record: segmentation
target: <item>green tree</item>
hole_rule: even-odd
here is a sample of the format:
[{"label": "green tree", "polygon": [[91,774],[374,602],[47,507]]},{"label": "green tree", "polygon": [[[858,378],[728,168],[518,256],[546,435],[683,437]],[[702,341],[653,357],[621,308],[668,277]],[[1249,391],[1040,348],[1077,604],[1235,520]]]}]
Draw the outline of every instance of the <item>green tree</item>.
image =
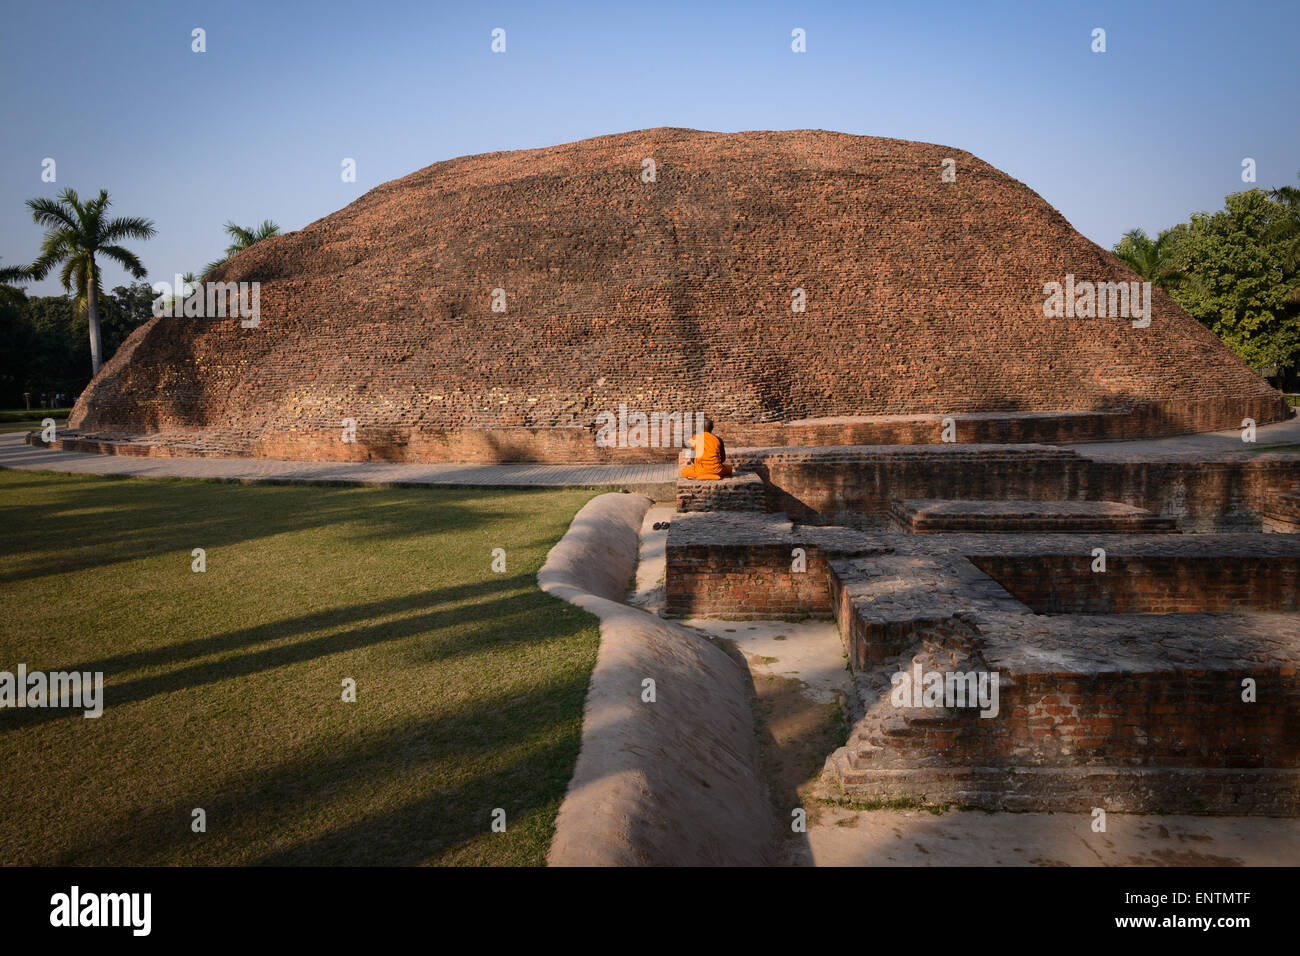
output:
[{"label": "green tree", "polygon": [[205,276],[210,273],[240,252],[265,239],[279,235],[280,227],[269,219],[263,221],[261,225],[254,228],[241,227],[233,222],[227,222],[224,227],[225,231],[233,240],[226,250],[224,257],[208,264],[203,271]]},{"label": "green tree", "polygon": [[1226,196],[1224,209],[1215,213],[1196,213],[1176,246],[1177,267],[1185,277],[1171,293],[1178,303],[1215,333],[1246,362],[1257,368],[1275,365],[1292,369],[1300,359],[1300,305],[1292,294],[1297,285],[1293,240],[1286,238],[1286,229],[1277,225],[1295,213],[1258,188]]},{"label": "green tree", "polygon": [[[68,296],[30,296],[16,304],[0,304],[0,340],[5,344],[0,350],[0,407],[21,407],[23,392],[29,392],[34,396],[63,392],[70,398],[75,397],[89,382],[90,355],[87,315],[76,311]],[[155,294],[147,282],[118,287],[100,298],[100,322],[105,356],[113,354],[134,330],[152,318],[152,305]]]},{"label": "green tree", "polygon": [[1158,287],[1170,289],[1181,276],[1175,266],[1175,249],[1179,236],[1176,227],[1161,232],[1153,241],[1142,228],[1129,230],[1113,248],[1115,255],[1135,272]]},{"label": "green tree", "polygon": [[30,281],[31,277],[30,270],[26,267],[7,266],[9,267],[0,267],[0,301],[10,304],[20,304],[26,297],[23,291],[15,287],[14,283]]},{"label": "green tree", "polygon": [[96,258],[98,253],[118,263],[137,279],[144,278],[146,271],[135,254],[120,244],[125,239],[147,240],[155,234],[154,224],[149,220],[138,217],[107,218],[105,213],[110,203],[107,191],[101,189],[97,197],[83,203],[73,189],[66,189],[54,200],[43,198],[29,200],[27,204],[32,211],[34,221],[48,229],[39,256],[29,269],[33,278],[41,279],[54,267],[61,264],[60,280],[65,290],[77,293],[73,305],[78,313],[84,311],[87,317],[93,375],[101,368],[103,352],[99,316],[99,299],[102,292],[100,271]]},{"label": "green tree", "polygon": [[[1290,186],[1284,186],[1269,191],[1270,198],[1281,207],[1281,212],[1270,224],[1266,237],[1280,245],[1284,268],[1294,275],[1300,272],[1300,189]],[[1300,301],[1300,286],[1296,286],[1291,289],[1290,295],[1294,301]]]},{"label": "green tree", "polygon": [[187,291],[193,295],[193,288],[198,286],[200,279],[192,272],[187,272],[180,277],[182,287],[163,297],[162,303],[164,310],[171,310],[178,302],[183,303],[187,297]]}]

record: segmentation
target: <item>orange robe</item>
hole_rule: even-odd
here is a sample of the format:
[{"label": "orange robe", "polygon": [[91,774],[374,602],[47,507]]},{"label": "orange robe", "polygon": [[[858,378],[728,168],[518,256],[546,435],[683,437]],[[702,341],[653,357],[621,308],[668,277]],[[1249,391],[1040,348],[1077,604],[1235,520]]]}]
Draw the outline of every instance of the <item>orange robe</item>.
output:
[{"label": "orange robe", "polygon": [[721,440],[709,432],[697,433],[690,441],[695,451],[695,457],[692,463],[681,468],[681,475],[686,478],[697,480],[716,480],[732,475],[732,469],[730,465],[725,464],[725,448]]}]

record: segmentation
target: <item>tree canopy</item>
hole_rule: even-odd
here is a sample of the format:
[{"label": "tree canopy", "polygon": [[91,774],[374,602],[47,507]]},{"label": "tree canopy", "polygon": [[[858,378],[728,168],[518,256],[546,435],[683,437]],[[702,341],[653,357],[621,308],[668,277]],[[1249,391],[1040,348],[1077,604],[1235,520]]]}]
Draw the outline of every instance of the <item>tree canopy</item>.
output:
[{"label": "tree canopy", "polygon": [[1167,289],[1177,303],[1210,329],[1249,365],[1261,369],[1295,370],[1300,364],[1300,274],[1296,271],[1300,252],[1300,189],[1285,187],[1267,192],[1258,188],[1226,196],[1223,210],[1192,214],[1190,221],[1164,230],[1153,241],[1140,229],[1132,230],[1113,248],[1118,257],[1146,279]]}]

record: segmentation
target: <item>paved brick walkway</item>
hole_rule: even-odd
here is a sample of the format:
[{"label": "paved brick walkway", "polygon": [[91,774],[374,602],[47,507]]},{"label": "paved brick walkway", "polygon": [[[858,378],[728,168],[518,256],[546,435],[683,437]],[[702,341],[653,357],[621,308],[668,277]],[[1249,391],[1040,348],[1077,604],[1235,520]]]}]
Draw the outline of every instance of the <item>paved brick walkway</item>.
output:
[{"label": "paved brick walkway", "polygon": [[595,464],[585,465],[509,464],[495,465],[369,462],[313,462],[244,458],[163,458],[105,455],[50,450],[24,444],[22,434],[0,436],[0,467],[25,470],[140,477],[170,477],[244,481],[299,482],[353,482],[361,484],[418,484],[533,487],[594,486],[643,490],[650,485],[674,486],[678,472],[674,464]]}]

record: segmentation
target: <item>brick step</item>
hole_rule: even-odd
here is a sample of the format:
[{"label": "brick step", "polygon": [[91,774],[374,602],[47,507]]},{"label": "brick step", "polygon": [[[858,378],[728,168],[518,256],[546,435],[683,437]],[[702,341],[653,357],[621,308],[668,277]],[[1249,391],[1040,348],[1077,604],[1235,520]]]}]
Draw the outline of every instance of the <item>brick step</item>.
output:
[{"label": "brick step", "polygon": [[1279,533],[1300,533],[1300,490],[1290,492],[1276,492],[1266,497],[1260,507],[1263,531]]},{"label": "brick step", "polygon": [[890,516],[897,529],[915,534],[967,533],[1177,533],[1176,520],[1119,502],[1099,501],[1062,501],[943,499],[902,499],[891,502]]},{"label": "brick step", "polygon": [[677,481],[676,499],[678,512],[740,512],[761,513],[767,511],[767,488],[760,475],[751,471],[741,471],[730,477],[711,481],[704,481],[681,478]]},{"label": "brick step", "polygon": [[1097,806],[1123,812],[1210,813],[1238,815],[1293,816],[1300,812],[1300,770],[1289,768],[1258,768],[1162,767],[1113,765],[1063,766],[954,766],[940,762],[927,765],[854,767],[843,748],[828,758],[819,792],[831,800],[896,801],[929,806],[959,804],[988,810],[1086,812]]}]

